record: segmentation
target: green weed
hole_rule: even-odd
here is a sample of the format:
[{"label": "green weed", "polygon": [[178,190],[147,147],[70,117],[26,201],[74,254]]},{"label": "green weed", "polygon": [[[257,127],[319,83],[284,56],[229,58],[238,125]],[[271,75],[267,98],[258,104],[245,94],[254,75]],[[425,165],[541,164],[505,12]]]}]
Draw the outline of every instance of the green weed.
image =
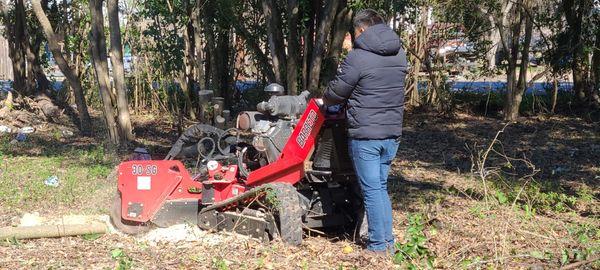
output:
[{"label": "green weed", "polygon": [[529,205],[527,204],[526,204],[522,206],[525,213],[525,219],[529,220],[533,218],[535,216],[536,210]]},{"label": "green weed", "polygon": [[567,227],[567,231],[572,235],[576,237],[578,241],[582,244],[587,244],[592,243],[595,241],[597,245],[600,245],[600,229],[592,224],[578,224]]},{"label": "green weed", "polygon": [[472,269],[472,265],[479,264],[482,260],[482,258],[478,256],[477,257],[466,259],[462,261],[461,262],[461,267],[464,269]]},{"label": "green weed", "polygon": [[409,216],[409,226],[406,232],[404,243],[397,243],[396,247],[398,251],[394,257],[394,263],[405,265],[408,269],[433,268],[433,263],[435,258],[426,245],[428,240],[424,233],[424,227],[423,216],[420,214],[414,214]]},{"label": "green weed", "polygon": [[275,209],[276,209],[279,207],[280,203],[279,199],[275,190],[271,189],[266,189],[266,193],[265,198],[266,202],[270,205]]},{"label": "green weed", "polygon": [[121,270],[126,270],[131,269],[133,265],[133,261],[129,256],[125,254],[123,250],[119,248],[116,248],[111,251],[111,258],[116,261],[117,261],[117,265],[114,269]]},{"label": "green weed", "polygon": [[485,212],[484,214],[483,212],[484,208],[480,205],[476,205],[469,208],[469,213],[476,217],[477,217],[481,219],[486,218]]},{"label": "green weed", "polygon": [[103,234],[97,233],[93,233],[91,234],[87,234],[81,235],[81,238],[88,241],[93,241],[100,238]]},{"label": "green weed", "polygon": [[229,270],[229,268],[226,262],[223,258],[212,258],[212,264],[214,269],[223,270]]},{"label": "green weed", "polygon": [[498,200],[499,204],[503,205],[507,204],[508,200],[506,194],[501,191],[496,191],[496,199]]}]

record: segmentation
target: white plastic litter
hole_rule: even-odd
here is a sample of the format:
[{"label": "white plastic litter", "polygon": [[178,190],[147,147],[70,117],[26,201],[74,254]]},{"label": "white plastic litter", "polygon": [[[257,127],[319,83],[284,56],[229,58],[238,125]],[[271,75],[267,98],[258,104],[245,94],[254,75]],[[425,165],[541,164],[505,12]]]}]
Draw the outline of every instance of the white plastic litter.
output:
[{"label": "white plastic litter", "polygon": [[9,127],[4,125],[0,125],[0,133],[8,133],[12,132],[12,129]]},{"label": "white plastic litter", "polygon": [[62,135],[65,137],[71,137],[75,134],[72,131],[68,130],[62,130]]},{"label": "white plastic litter", "polygon": [[21,128],[19,132],[23,134],[29,134],[34,132],[35,130],[35,128],[31,127],[24,127],[22,128]]},{"label": "white plastic litter", "polygon": [[53,175],[44,180],[44,184],[48,186],[54,187],[58,187],[59,185],[59,178],[57,176]]}]

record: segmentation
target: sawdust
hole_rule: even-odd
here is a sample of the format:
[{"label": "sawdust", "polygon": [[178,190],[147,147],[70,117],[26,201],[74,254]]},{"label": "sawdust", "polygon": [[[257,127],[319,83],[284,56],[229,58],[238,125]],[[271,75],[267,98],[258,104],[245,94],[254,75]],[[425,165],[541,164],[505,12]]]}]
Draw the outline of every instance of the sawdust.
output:
[{"label": "sawdust", "polygon": [[186,224],[179,224],[166,228],[156,228],[151,230],[147,233],[139,237],[139,241],[144,241],[155,247],[158,243],[167,243],[190,242],[199,241],[214,245],[218,244],[222,242],[222,237],[216,234],[212,234],[202,230],[197,226]]},{"label": "sawdust", "polygon": [[41,225],[45,223],[45,218],[39,216],[39,213],[35,212],[33,213],[26,213],[22,216],[18,225],[18,226],[23,227],[32,226],[36,226]]}]

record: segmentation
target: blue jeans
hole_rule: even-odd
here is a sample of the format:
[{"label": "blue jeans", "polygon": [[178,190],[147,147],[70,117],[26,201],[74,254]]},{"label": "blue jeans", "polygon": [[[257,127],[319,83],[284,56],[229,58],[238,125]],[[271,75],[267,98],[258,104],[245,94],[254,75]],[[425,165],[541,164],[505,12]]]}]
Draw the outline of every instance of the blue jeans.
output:
[{"label": "blue jeans", "polygon": [[391,202],[387,190],[387,179],[391,163],[395,156],[398,148],[398,143],[396,139],[369,140],[349,139],[349,150],[361,189],[363,193],[368,225],[368,242],[367,249],[374,251],[393,251],[394,247],[394,236],[392,230],[392,223],[393,223]]}]

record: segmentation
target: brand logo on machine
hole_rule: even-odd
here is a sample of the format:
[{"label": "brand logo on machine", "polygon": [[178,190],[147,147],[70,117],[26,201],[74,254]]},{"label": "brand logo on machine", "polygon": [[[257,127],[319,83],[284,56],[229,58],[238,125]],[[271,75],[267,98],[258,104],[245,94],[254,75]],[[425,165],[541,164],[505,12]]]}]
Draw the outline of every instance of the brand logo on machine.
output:
[{"label": "brand logo on machine", "polygon": [[311,110],[308,115],[303,125],[299,134],[298,135],[296,140],[298,144],[303,149],[306,143],[306,142],[309,137],[316,122],[318,116],[316,112],[317,111]]}]

